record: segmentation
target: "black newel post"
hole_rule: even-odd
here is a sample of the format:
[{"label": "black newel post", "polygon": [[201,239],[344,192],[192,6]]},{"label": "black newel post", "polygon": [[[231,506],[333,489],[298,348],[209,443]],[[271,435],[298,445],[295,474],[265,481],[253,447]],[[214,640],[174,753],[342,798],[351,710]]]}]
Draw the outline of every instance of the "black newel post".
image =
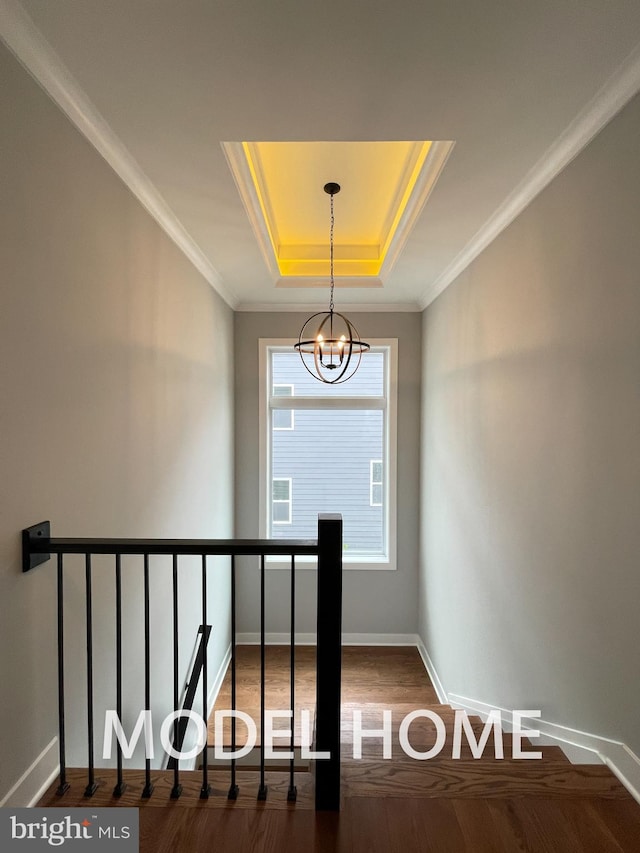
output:
[{"label": "black newel post", "polygon": [[317,706],[315,751],[320,752],[330,752],[330,758],[317,760],[315,764],[315,776],[316,782],[315,805],[317,810],[340,810],[340,727],[341,671],[342,593],[342,517],[338,514],[320,514],[318,521],[317,621]]}]

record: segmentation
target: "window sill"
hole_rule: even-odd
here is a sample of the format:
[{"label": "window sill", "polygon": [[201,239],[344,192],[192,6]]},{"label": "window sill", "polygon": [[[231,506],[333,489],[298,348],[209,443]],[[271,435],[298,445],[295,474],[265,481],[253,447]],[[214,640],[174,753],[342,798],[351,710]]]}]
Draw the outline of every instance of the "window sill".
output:
[{"label": "window sill", "polygon": [[[350,559],[343,558],[343,571],[396,571],[396,566],[395,561],[391,561],[387,558],[382,557],[378,559],[374,558]],[[265,564],[267,569],[284,570],[290,570],[291,566],[291,562],[289,558],[273,557],[267,557]],[[317,560],[309,557],[296,557],[295,565],[297,570],[317,570]]]}]

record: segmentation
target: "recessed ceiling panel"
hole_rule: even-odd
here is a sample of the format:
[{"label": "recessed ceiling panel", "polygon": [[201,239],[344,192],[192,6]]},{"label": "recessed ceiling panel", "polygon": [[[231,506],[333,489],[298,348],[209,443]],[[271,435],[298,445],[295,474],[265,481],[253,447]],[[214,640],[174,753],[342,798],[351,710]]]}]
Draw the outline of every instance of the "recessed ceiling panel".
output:
[{"label": "recessed ceiling panel", "polygon": [[[443,165],[442,146],[450,147],[452,143],[433,143],[429,141],[378,141],[374,142],[258,142],[224,143],[225,151],[263,253],[278,286],[293,287],[325,286],[329,270],[330,198],[322,189],[327,182],[340,183],[341,191],[335,195],[334,264],[336,283],[346,286],[382,287],[381,271],[388,272]],[[439,156],[429,157],[438,146]]]}]

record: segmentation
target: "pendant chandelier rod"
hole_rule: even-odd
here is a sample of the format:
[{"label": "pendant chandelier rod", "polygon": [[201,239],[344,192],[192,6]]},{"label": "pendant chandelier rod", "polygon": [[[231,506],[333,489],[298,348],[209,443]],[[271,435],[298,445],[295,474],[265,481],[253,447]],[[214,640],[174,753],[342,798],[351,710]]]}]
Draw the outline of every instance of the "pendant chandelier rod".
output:
[{"label": "pendant chandelier rod", "polygon": [[324,190],[329,193],[330,197],[330,294],[329,309],[332,313],[334,309],[334,289],[335,285],[334,274],[334,227],[335,223],[334,210],[334,194],[340,190],[339,184],[326,184]]}]

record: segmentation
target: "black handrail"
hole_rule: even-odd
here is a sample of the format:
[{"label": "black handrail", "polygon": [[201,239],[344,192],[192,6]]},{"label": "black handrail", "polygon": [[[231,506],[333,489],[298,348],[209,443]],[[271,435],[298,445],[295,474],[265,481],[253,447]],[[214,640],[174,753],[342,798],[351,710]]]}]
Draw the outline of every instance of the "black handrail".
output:
[{"label": "black handrail", "polygon": [[[329,758],[316,762],[316,809],[338,810],[340,803],[340,709],[342,574],[342,518],[338,515],[319,515],[317,540],[240,540],[178,539],[52,538],[48,520],[22,531],[23,571],[27,572],[47,561],[53,553],[58,555],[58,678],[60,775],[58,793],[62,796],[67,790],[65,744],[65,699],[63,589],[64,577],[63,554],[81,554],[85,556],[86,584],[88,775],[85,796],[92,796],[96,789],[93,759],[93,652],[91,583],[92,577],[91,556],[95,554],[115,555],[116,565],[116,680],[118,717],[122,709],[121,580],[121,555],[140,555],[144,556],[145,698],[147,709],[150,704],[150,643],[149,590],[152,555],[171,555],[173,559],[173,627],[174,711],[178,710],[178,615],[177,567],[179,555],[201,555],[202,624],[207,625],[207,556],[231,556],[232,587],[231,640],[232,710],[235,710],[236,634],[235,556],[251,555],[260,556],[261,616],[261,750],[259,799],[266,799],[264,750],[265,694],[265,558],[269,556],[287,556],[291,558],[291,703],[294,698],[295,633],[295,556],[318,556],[317,584],[318,588],[316,750],[330,753]],[[200,797],[209,797],[207,749],[205,745]],[[150,762],[146,757],[143,797],[151,797],[153,790]],[[123,794],[122,754],[118,743],[116,796]],[[202,670],[203,709],[206,717],[207,685],[207,661],[203,651]],[[175,799],[181,795],[178,761],[173,764],[174,780],[171,797]],[[237,798],[236,761],[232,760],[229,799]],[[294,767],[291,761],[288,800],[295,801]],[[235,751],[235,718],[232,718],[232,747]],[[174,724],[174,738],[178,737],[180,726]]]},{"label": "black handrail", "polygon": [[244,556],[248,555],[283,556],[303,556],[316,555],[320,552],[317,540],[229,539],[222,540],[200,539],[147,539],[113,538],[50,538],[50,522],[46,521],[23,530],[23,572],[27,572],[46,561],[52,553],[72,554],[173,555]]}]

